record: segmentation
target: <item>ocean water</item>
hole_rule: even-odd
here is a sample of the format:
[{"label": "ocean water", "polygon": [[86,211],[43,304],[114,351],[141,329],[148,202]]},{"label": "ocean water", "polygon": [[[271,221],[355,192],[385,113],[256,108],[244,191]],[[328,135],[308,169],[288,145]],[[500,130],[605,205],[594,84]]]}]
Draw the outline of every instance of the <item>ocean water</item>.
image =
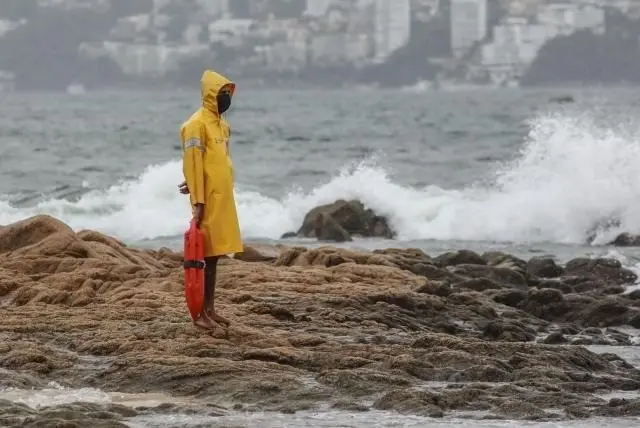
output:
[{"label": "ocean water", "polygon": [[[279,242],[281,234],[298,228],[306,212],[315,206],[342,198],[357,198],[389,220],[398,233],[398,240],[360,240],[342,245],[361,248],[418,247],[432,254],[460,248],[507,251],[525,258],[548,253],[563,261],[578,256],[612,256],[640,272],[640,249],[605,246],[620,231],[640,232],[640,89],[590,89],[433,92],[335,90],[331,91],[243,90],[241,85],[229,118],[233,128],[231,146],[237,183],[236,193],[242,232],[246,242]],[[176,190],[182,180],[178,128],[199,104],[198,91],[164,92],[103,92],[74,96],[66,94],[0,94],[0,224],[7,224],[41,212],[56,216],[76,229],[90,228],[112,235],[134,246],[181,248],[181,236],[189,221],[188,199]],[[232,414],[208,420],[180,414],[134,418],[130,426],[227,426],[232,423],[244,426],[466,426],[505,427],[515,425],[508,421],[431,420],[374,412],[360,414],[302,412],[295,415]],[[171,398],[150,396],[123,397],[98,391],[69,391],[53,388],[40,391],[1,391],[0,397],[38,406],[82,399],[97,402],[146,402]],[[573,427],[638,426],[636,420],[601,420],[555,423],[518,423],[518,426]],[[597,225],[614,217],[620,224],[609,229],[597,229]],[[551,98],[571,94],[575,103],[559,104]],[[298,239],[284,242],[314,246],[321,243]]]},{"label": "ocean water", "polygon": [[[561,261],[581,254],[614,254],[635,265],[640,251],[602,246],[621,231],[640,232],[640,94],[640,90],[621,89],[513,90],[410,93],[401,91],[242,91],[241,86],[229,117],[233,128],[231,144],[237,183],[236,195],[243,237],[248,241],[273,242],[286,232],[298,229],[305,213],[314,206],[341,198],[357,198],[389,219],[399,235],[396,241],[367,240],[347,244],[360,247],[413,246],[435,253],[455,248],[507,250],[525,257],[541,253],[555,254]],[[182,178],[178,128],[198,105],[200,96],[195,92],[104,92],[75,96],[64,94],[7,94],[1,99],[0,132],[0,224],[6,224],[37,213],[53,214],[77,229],[93,228],[135,245],[178,247],[190,213],[187,198],[176,191]],[[601,222],[616,217],[620,226],[596,232],[595,241],[588,242],[589,232]],[[577,102],[565,104],[553,102],[552,97],[571,94]]]}]

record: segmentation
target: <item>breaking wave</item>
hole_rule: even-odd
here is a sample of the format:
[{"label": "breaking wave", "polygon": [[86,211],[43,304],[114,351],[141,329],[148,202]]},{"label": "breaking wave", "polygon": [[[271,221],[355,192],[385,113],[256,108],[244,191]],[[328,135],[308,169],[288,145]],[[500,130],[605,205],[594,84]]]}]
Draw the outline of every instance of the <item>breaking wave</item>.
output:
[{"label": "breaking wave", "polygon": [[[331,180],[308,191],[290,191],[276,199],[238,187],[236,193],[242,232],[246,238],[279,238],[283,233],[297,229],[307,211],[319,204],[331,202],[339,198],[357,198],[381,215],[386,215],[402,240],[420,239],[562,243],[581,244],[591,235],[595,244],[602,244],[621,231],[640,232],[640,141],[634,136],[625,136],[597,127],[585,119],[571,119],[549,116],[532,121],[530,132],[520,151],[512,160],[488,172],[485,181],[460,189],[444,189],[434,186],[415,188],[396,183],[388,172],[371,161],[348,165]],[[185,229],[189,214],[187,198],[177,192],[177,185],[182,179],[180,161],[150,166],[135,180],[122,182],[106,189],[92,191],[73,201],[51,198],[29,208],[22,208],[0,201],[0,224],[7,224],[37,213],[47,213],[62,219],[75,229],[90,228],[114,235],[126,241],[134,241],[180,235]],[[608,228],[597,227],[613,218],[616,224]]]}]

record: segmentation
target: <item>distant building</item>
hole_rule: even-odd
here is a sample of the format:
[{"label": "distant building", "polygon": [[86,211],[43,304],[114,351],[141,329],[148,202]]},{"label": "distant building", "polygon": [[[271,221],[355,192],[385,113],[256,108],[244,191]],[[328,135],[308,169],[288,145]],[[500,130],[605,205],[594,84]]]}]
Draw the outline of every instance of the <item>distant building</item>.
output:
[{"label": "distant building", "polygon": [[362,65],[369,60],[373,52],[373,48],[370,37],[365,34],[348,34],[346,46],[347,60],[352,64],[358,66]]},{"label": "distant building", "polygon": [[296,72],[302,70],[306,64],[307,58],[306,46],[298,46],[285,42],[277,42],[267,46],[256,47],[256,51],[264,57],[266,67],[270,70],[279,72],[290,71]]},{"label": "distant building", "polygon": [[148,77],[160,77],[173,70],[177,70],[181,61],[198,57],[210,51],[210,47],[206,44],[194,45],[167,46],[152,44],[136,44],[112,42],[103,42],[99,43],[82,43],[79,47],[79,52],[83,57],[94,58],[107,57],[115,61],[124,74],[133,76]]},{"label": "distant building", "polygon": [[150,30],[152,22],[152,15],[146,14],[142,14],[140,15],[130,16],[119,18],[114,27],[110,31],[111,38],[117,41],[122,41],[135,42],[140,41],[144,38],[143,34]]},{"label": "distant building", "polygon": [[531,18],[535,17],[539,9],[543,3],[546,3],[546,1],[538,0],[511,0],[506,4],[502,3],[506,8],[509,16],[514,17],[520,17]]},{"label": "distant building", "polygon": [[452,54],[456,57],[462,56],[476,43],[484,39],[487,34],[487,0],[451,0],[451,8],[450,12],[451,20],[451,44]]},{"label": "distant building", "polygon": [[510,16],[499,25],[493,26],[493,41],[482,47],[481,58],[481,66],[488,74],[492,82],[499,85],[519,80],[522,75],[535,59],[539,51],[546,42],[560,35],[568,35],[580,29],[589,29],[596,33],[602,34],[605,29],[605,12],[603,8],[597,5],[582,3],[565,3],[539,4],[534,23],[530,23],[528,18]]},{"label": "distant building", "polygon": [[195,0],[207,15],[216,17],[228,15],[230,11],[230,4],[240,0]]},{"label": "distant building", "polygon": [[410,0],[376,0],[375,5],[375,27],[374,31],[375,51],[375,62],[383,62],[396,50],[404,46],[409,42],[411,27],[411,7]]},{"label": "distant building", "polygon": [[493,83],[498,85],[513,81],[517,81],[534,60],[541,47],[549,40],[558,35],[558,30],[552,26],[540,24],[529,24],[525,18],[513,17],[508,19],[493,28],[493,41],[483,46],[482,51],[481,63],[488,73]]},{"label": "distant building", "polygon": [[419,13],[421,19],[429,18],[437,14],[440,9],[440,0],[413,0],[413,5],[418,15]]},{"label": "distant building", "polygon": [[350,64],[355,65],[361,65],[370,57],[369,40],[366,35],[351,34],[345,33],[331,33],[327,34],[317,35],[311,38],[310,47],[310,61],[317,66],[330,66]]},{"label": "distant building", "polygon": [[188,45],[197,45],[201,43],[203,38],[207,38],[203,36],[204,26],[200,24],[188,24],[186,28],[183,33],[183,42]]},{"label": "distant building", "polygon": [[213,22],[208,26],[209,36],[209,40],[212,44],[218,42],[223,43],[232,38],[243,37],[249,33],[254,21],[249,19],[220,19]]},{"label": "distant building", "polygon": [[640,20],[640,2],[631,0],[606,0],[607,3],[603,5],[611,8],[616,8],[625,14],[627,18],[634,20]]},{"label": "distant building", "polygon": [[375,30],[375,0],[369,0],[366,2],[361,0],[350,12],[348,21],[347,32],[354,34],[364,34],[373,37]]},{"label": "distant building", "polygon": [[541,24],[554,27],[561,35],[568,35],[578,30],[585,29],[591,29],[594,33],[603,34],[605,30],[605,12],[602,7],[586,4],[564,3],[558,3],[541,6],[537,16],[537,21]]}]

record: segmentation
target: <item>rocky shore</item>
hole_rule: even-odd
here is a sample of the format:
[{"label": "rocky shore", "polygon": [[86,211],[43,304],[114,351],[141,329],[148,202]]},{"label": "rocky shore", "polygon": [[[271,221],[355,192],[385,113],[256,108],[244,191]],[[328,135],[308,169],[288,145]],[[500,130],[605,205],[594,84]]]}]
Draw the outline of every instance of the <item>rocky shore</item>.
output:
[{"label": "rocky shore", "polygon": [[[67,426],[118,427],[128,418],[148,413],[185,412],[213,415],[231,410],[293,412],[324,407],[359,412],[382,410],[414,415],[531,420],[632,416],[640,416],[640,399],[607,398],[602,395],[640,390],[640,371],[613,353],[595,354],[582,345],[634,345],[631,328],[640,328],[640,292],[626,293],[624,288],[638,278],[616,260],[579,258],[559,267],[552,258],[518,259],[508,254],[461,251],[431,256],[415,249],[360,252],[328,247],[313,249],[298,247],[247,247],[246,252],[221,263],[217,293],[220,311],[233,322],[230,328],[209,334],[192,326],[183,298],[181,255],[166,249],[138,250],[94,231],[75,232],[54,217],[38,216],[0,228],[0,388],[45,388],[51,381],[68,388],[93,388],[124,393],[162,393],[177,397],[175,402],[154,407],[76,403],[37,409],[0,397],[0,426],[54,426],[64,420]],[[378,218],[371,227],[383,229]]]}]

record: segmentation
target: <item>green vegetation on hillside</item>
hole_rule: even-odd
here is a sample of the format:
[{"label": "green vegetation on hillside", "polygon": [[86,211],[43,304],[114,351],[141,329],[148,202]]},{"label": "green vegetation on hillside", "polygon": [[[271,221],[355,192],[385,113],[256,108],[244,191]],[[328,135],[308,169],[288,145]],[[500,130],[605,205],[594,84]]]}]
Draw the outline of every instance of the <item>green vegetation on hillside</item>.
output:
[{"label": "green vegetation on hillside", "polygon": [[551,40],[542,47],[536,59],[522,79],[522,86],[535,86],[553,84],[584,83],[592,84],[633,83],[640,83],[640,21],[630,21],[620,14],[609,14],[607,22],[607,32],[603,35],[598,35],[587,30],[579,31],[571,35],[559,37]]}]

